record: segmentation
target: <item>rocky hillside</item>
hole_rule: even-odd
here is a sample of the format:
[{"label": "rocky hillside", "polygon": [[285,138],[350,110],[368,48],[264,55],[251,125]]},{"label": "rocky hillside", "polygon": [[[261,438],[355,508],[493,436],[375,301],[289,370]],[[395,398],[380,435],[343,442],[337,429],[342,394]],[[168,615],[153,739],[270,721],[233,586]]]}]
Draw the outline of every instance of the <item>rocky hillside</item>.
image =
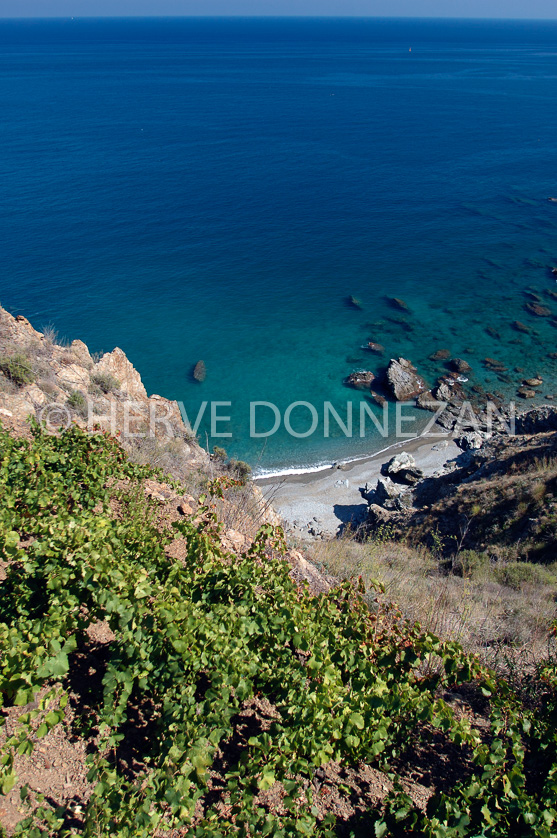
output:
[{"label": "rocky hillside", "polygon": [[0,423],[17,436],[29,436],[29,418],[34,417],[53,433],[73,425],[91,431],[97,428],[118,437],[120,444],[135,462],[155,466],[183,483],[196,498],[203,491],[207,481],[223,474],[241,478],[241,485],[222,506],[220,511],[229,529],[242,532],[249,539],[262,523],[279,523],[279,519],[257,486],[240,474],[219,456],[211,455],[201,447],[190,429],[184,423],[177,403],[155,394],[148,395],[140,375],[120,348],[98,357],[93,357],[85,343],[76,339],[68,345],[57,341],[56,335],[48,330],[41,334],[22,314],[15,317],[0,306]]},{"label": "rocky hillside", "polygon": [[486,440],[476,433],[459,438],[463,448],[475,445],[447,463],[441,474],[424,479],[413,465],[412,458],[404,455],[393,458],[383,468],[384,475],[366,496],[370,503],[366,531],[387,527],[410,544],[436,542],[446,556],[464,550],[486,551],[492,558],[547,563],[556,561],[555,545],[557,538],[557,407],[540,407],[529,411],[516,419],[516,435],[498,433]]}]

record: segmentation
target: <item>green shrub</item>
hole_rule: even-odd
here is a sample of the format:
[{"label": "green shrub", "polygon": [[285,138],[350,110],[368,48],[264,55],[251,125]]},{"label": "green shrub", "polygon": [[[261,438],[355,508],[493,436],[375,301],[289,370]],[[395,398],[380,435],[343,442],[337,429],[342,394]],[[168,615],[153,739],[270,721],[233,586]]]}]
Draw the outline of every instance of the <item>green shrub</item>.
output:
[{"label": "green shrub", "polygon": [[16,353],[12,355],[0,357],[0,370],[6,377],[19,386],[33,383],[35,377],[29,359],[22,353]]},{"label": "green shrub", "polygon": [[67,404],[74,410],[78,413],[83,416],[87,415],[87,399],[81,391],[73,390],[69,395],[67,399]]},{"label": "green shrub", "polygon": [[91,378],[92,383],[98,387],[102,392],[106,394],[112,391],[119,389],[121,383],[113,376],[107,372],[97,372],[92,375]]},{"label": "green shrub", "polygon": [[247,482],[252,472],[252,470],[248,463],[240,460],[231,459],[228,464],[228,467],[235,477],[243,483]]},{"label": "green shrub", "polygon": [[454,573],[459,576],[466,578],[477,578],[482,575],[489,565],[490,562],[488,553],[472,550],[463,550],[454,558],[452,568]]},{"label": "green shrub", "polygon": [[226,450],[223,448],[218,446],[214,446],[212,452],[214,457],[219,460],[226,461],[228,457]]},{"label": "green shrub", "polygon": [[556,579],[547,569],[542,566],[526,562],[516,561],[495,569],[495,574],[497,581],[515,590],[519,590],[525,585],[542,585],[555,583]]}]

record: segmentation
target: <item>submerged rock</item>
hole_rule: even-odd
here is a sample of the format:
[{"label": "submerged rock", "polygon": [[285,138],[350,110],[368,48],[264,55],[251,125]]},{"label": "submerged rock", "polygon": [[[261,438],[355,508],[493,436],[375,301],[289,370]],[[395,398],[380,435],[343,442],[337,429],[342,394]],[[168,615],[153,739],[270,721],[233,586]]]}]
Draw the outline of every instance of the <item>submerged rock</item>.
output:
[{"label": "submerged rock", "polygon": [[450,351],[447,349],[439,349],[429,356],[430,361],[438,361],[447,360],[450,356]]},{"label": "submerged rock", "polygon": [[535,302],[528,302],[524,304],[524,309],[529,313],[535,316],[540,317],[550,317],[552,314],[551,310],[547,307]]},{"label": "submerged rock", "polygon": [[399,298],[393,297],[387,299],[390,305],[394,308],[398,310],[408,312],[409,308],[405,301]]},{"label": "submerged rock", "polygon": [[203,360],[199,360],[195,366],[193,372],[193,376],[195,380],[199,382],[203,382],[206,378],[207,371],[206,370],[206,366]]},{"label": "submerged rock", "polygon": [[371,341],[366,344],[364,348],[371,352],[375,354],[384,354],[385,350],[384,346],[376,342]]},{"label": "submerged rock", "polygon": [[514,330],[523,333],[529,333],[531,330],[531,328],[525,324],[520,321],[516,320],[511,324]]},{"label": "submerged rock", "polygon": [[538,387],[543,384],[543,379],[538,376],[523,380],[522,385],[532,388]]},{"label": "submerged rock", "polygon": [[358,310],[362,310],[363,308],[361,301],[357,298],[351,295],[344,299],[350,308],[353,308]]}]

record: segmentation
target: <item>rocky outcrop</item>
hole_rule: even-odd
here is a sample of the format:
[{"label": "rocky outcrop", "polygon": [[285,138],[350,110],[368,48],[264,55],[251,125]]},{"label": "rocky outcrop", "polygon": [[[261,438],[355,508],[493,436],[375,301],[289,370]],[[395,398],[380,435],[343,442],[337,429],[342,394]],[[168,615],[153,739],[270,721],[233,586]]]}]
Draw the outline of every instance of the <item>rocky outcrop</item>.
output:
[{"label": "rocky outcrop", "polygon": [[449,365],[452,370],[460,374],[465,374],[471,372],[472,368],[469,363],[464,360],[460,358],[455,358],[450,360]]},{"label": "rocky outcrop", "polygon": [[95,363],[86,345],[77,339],[68,346],[57,345],[54,337],[36,331],[24,316],[14,317],[0,307],[0,354],[8,359],[16,355],[24,358],[32,381],[15,382],[0,373],[0,415],[2,421],[17,432],[26,433],[28,416],[34,416],[53,431],[69,427],[72,423],[89,430],[100,429],[118,436],[124,448],[132,452],[142,445],[153,447],[159,444],[173,443],[173,455],[176,460],[189,467],[202,465],[208,461],[208,457],[184,423],[177,403],[156,395],[148,396],[139,373],[119,347],[105,354]]},{"label": "rocky outcrop", "polygon": [[360,390],[369,390],[376,376],[370,371],[363,370],[351,373],[344,381],[344,385]]},{"label": "rocky outcrop", "polygon": [[428,389],[426,382],[418,373],[416,369],[411,362],[403,358],[397,360],[391,359],[385,374],[385,380],[386,387],[390,395],[397,401],[408,401],[415,398]]},{"label": "rocky outcrop", "polygon": [[392,457],[387,463],[382,466],[381,471],[384,476],[387,476],[397,483],[401,483],[407,485],[413,485],[423,478],[423,472],[416,464],[414,457],[406,452],[402,452]]},{"label": "rocky outcrop", "polygon": [[193,370],[193,377],[196,381],[201,382],[205,381],[207,373],[205,362],[203,360],[199,360],[196,364]]}]

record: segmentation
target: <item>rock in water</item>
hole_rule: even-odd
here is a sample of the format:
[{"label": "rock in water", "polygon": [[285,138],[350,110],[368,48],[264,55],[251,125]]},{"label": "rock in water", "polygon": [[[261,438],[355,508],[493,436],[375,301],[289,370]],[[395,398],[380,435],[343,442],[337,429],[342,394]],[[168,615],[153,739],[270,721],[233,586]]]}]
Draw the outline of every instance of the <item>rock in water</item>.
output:
[{"label": "rock in water", "polygon": [[454,358],[449,362],[451,369],[460,374],[470,373],[472,369],[470,365],[464,360],[460,358]]},{"label": "rock in water", "polygon": [[391,306],[397,310],[401,311],[408,312],[409,310],[408,306],[405,301],[399,298],[394,297],[392,298],[387,298],[387,299]]},{"label": "rock in water", "polygon": [[344,381],[344,384],[352,387],[356,389],[369,390],[376,376],[370,371],[359,371],[351,373]]},{"label": "rock in water", "polygon": [[528,302],[524,304],[524,309],[529,313],[535,316],[542,317],[550,317],[552,313],[548,307],[541,305],[535,302]]},{"label": "rock in water", "polygon": [[386,372],[386,381],[389,391],[395,400],[400,401],[406,401],[416,397],[428,389],[424,379],[419,376],[416,369],[411,362],[403,358],[397,360],[391,359]]},{"label": "rock in water", "polygon": [[365,349],[375,354],[379,355],[384,353],[385,349],[383,345],[374,341],[370,341],[365,345]]},{"label": "rock in water", "polygon": [[195,366],[193,372],[193,376],[196,381],[202,382],[205,380],[207,372],[206,370],[206,366],[203,360],[199,360]]},{"label": "rock in water", "polygon": [[345,299],[348,306],[355,309],[362,310],[363,308],[361,301],[357,298],[352,295],[351,295]]}]

